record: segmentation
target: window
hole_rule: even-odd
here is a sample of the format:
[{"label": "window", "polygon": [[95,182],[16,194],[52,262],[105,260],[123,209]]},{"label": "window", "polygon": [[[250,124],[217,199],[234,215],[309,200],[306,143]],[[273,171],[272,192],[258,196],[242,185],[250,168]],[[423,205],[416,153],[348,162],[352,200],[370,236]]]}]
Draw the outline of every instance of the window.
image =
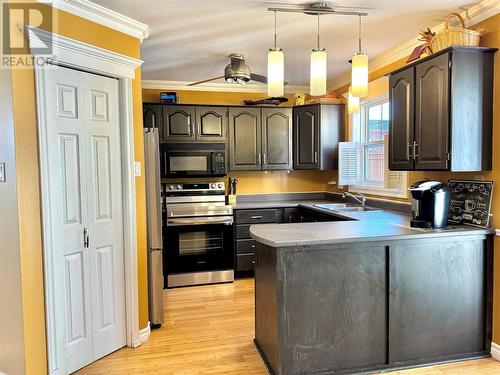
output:
[{"label": "window", "polygon": [[350,119],[351,137],[352,142],[346,142],[339,147],[339,185],[349,185],[349,191],[386,196],[401,197],[407,197],[407,172],[388,171],[387,139],[388,141],[390,107],[387,94],[360,102],[360,113],[353,114]]}]

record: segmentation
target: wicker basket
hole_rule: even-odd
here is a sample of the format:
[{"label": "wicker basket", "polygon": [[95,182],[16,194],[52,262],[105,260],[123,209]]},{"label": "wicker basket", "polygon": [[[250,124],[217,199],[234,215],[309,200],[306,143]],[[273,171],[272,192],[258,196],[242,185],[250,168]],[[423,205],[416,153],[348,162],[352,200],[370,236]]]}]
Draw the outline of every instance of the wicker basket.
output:
[{"label": "wicker basket", "polygon": [[[463,18],[458,13],[451,13],[446,17],[444,29],[431,39],[431,48],[434,53],[453,45],[466,46],[479,46],[480,42],[480,32],[466,28]],[[462,27],[449,27],[448,25],[449,19],[453,16],[457,17],[460,21]]]}]

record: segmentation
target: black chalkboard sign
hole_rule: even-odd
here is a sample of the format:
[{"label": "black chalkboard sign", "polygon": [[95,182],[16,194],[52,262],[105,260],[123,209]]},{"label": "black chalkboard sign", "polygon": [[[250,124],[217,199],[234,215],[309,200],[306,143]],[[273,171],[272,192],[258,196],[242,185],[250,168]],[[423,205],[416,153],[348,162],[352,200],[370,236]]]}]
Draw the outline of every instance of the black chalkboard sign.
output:
[{"label": "black chalkboard sign", "polygon": [[486,228],[489,223],[489,218],[492,196],[493,186],[493,182],[489,181],[452,180],[451,180],[448,183],[450,190],[450,203],[448,219],[449,223],[455,223],[476,226]]}]

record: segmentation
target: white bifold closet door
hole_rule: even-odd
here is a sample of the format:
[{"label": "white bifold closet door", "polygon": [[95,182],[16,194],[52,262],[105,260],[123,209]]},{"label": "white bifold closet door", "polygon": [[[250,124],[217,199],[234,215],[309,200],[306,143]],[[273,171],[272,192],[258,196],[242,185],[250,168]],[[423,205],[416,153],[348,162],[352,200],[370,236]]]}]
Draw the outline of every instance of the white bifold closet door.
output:
[{"label": "white bifold closet door", "polygon": [[55,291],[53,308],[55,315],[56,350],[63,363],[58,363],[64,373],[70,373],[125,345],[126,341],[122,193],[119,104],[119,89],[118,80],[71,69],[57,67],[46,71],[44,86],[45,90],[45,109],[48,127],[48,177],[50,194],[49,215],[51,223],[51,254],[52,270],[51,281]]}]

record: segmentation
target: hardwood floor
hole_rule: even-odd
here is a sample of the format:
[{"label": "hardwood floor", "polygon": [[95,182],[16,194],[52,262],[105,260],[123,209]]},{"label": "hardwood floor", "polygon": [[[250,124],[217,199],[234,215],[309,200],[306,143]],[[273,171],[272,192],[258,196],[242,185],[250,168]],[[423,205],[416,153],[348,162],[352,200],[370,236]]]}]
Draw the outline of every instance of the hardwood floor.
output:
[{"label": "hardwood floor", "polygon": [[[137,349],[123,348],[77,372],[78,375],[116,374],[153,375],[220,375],[233,374],[264,375],[268,372],[252,342],[254,335],[254,316],[253,279],[243,279],[231,284],[227,284],[171,289],[164,292],[166,323],[161,329],[153,330],[150,339]],[[391,374],[418,375],[446,375],[455,374],[488,375],[500,374],[500,363],[492,359],[484,359],[395,372]]]}]

